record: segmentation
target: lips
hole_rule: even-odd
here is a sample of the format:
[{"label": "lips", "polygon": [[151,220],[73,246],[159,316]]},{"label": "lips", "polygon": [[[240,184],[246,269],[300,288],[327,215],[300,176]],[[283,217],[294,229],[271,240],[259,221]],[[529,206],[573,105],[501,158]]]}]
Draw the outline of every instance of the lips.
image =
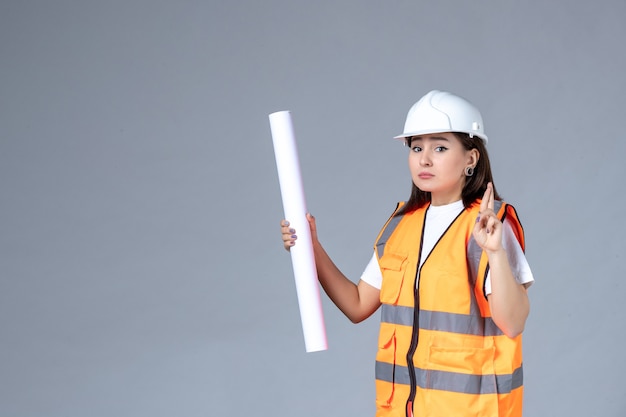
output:
[{"label": "lips", "polygon": [[434,175],[430,173],[426,172],[420,172],[418,175],[419,178],[422,179],[430,179],[430,178],[434,177]]}]

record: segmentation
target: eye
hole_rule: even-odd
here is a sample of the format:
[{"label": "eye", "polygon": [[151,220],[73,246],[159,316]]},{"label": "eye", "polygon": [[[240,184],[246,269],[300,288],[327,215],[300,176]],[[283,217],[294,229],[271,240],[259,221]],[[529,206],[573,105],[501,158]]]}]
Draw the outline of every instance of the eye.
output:
[{"label": "eye", "polygon": [[423,149],[421,147],[417,146],[413,146],[412,148],[411,146],[411,151],[415,152],[419,152]]},{"label": "eye", "polygon": [[449,149],[444,146],[437,146],[435,149],[436,152],[443,152],[447,150],[447,149]]}]

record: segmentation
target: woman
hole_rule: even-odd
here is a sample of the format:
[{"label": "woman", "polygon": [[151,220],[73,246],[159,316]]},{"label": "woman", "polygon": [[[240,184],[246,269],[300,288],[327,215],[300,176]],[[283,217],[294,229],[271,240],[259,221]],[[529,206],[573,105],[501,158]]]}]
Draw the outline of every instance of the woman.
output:
[{"label": "woman", "polygon": [[[434,90],[425,95],[409,110],[403,134],[398,136],[410,149],[408,161],[413,184],[410,199],[405,203],[400,203],[376,239],[374,254],[357,285],[347,278],[335,265],[318,240],[315,218],[308,214],[319,281],[329,297],[350,320],[357,323],[369,317],[382,305],[378,352],[376,362],[377,416],[521,416],[523,391],[522,374],[522,334],[529,311],[529,302],[526,289],[534,280],[524,254],[524,233],[514,208],[501,201],[494,187],[481,114],[472,104],[453,94]],[[280,224],[286,250],[295,244],[297,236],[284,219]]]}]

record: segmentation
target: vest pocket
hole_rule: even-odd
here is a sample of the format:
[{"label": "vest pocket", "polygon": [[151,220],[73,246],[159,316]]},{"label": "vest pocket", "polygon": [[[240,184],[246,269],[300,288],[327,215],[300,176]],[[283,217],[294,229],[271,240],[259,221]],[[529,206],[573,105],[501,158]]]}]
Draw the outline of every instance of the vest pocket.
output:
[{"label": "vest pocket", "polygon": [[440,371],[476,375],[494,375],[495,346],[483,348],[467,347],[452,347],[430,346],[429,368]]},{"label": "vest pocket", "polygon": [[381,323],[378,344],[378,352],[376,358],[376,403],[378,407],[390,407],[393,399],[395,386],[394,387],[396,360],[396,344],[395,325]]},{"label": "vest pocket", "polygon": [[485,348],[430,346],[428,368],[425,380],[425,390],[426,405],[428,409],[437,411],[433,416],[465,415],[470,416],[498,416],[497,386],[494,366],[495,350],[493,346]]},{"label": "vest pocket", "polygon": [[379,260],[379,265],[383,278],[383,284],[380,293],[380,301],[383,303],[392,304],[397,305],[404,278],[404,273],[407,261],[408,261],[408,255],[400,253],[395,253],[391,252],[387,249],[384,254]]}]

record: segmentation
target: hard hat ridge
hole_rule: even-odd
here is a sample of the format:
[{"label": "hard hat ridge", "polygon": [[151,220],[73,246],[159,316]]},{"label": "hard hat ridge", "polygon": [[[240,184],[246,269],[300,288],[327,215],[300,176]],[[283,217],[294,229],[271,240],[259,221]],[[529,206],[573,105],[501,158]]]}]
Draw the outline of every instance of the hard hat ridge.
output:
[{"label": "hard hat ridge", "polygon": [[394,138],[399,139],[404,139],[408,137],[435,133],[450,132],[461,132],[480,137],[486,143],[488,139],[484,131],[483,119],[478,109],[466,100],[451,93],[437,90],[432,90],[424,96],[410,108],[406,120],[403,133]]}]

